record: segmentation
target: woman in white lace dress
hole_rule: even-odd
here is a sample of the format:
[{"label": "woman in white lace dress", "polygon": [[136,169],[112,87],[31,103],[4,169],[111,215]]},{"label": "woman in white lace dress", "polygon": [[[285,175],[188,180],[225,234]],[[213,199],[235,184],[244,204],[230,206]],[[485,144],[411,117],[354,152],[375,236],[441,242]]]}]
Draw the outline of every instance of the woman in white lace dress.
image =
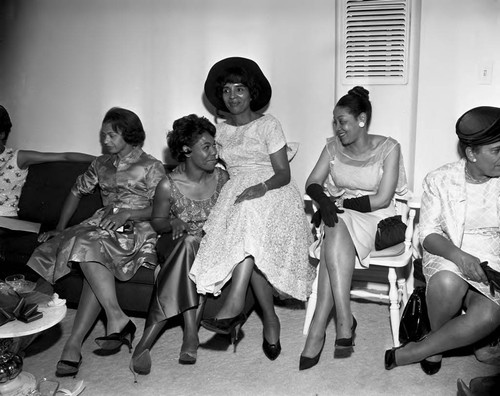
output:
[{"label": "woman in white lace dress", "polygon": [[[369,266],[369,254],[373,250],[377,225],[381,220],[395,215],[394,198],[395,193],[404,194],[406,190],[406,178],[399,143],[392,138],[368,133],[372,112],[368,92],[362,87],[354,87],[338,101],[333,112],[335,136],[329,138],[316,165],[306,183],[306,192],[321,208],[314,216],[319,226],[318,213],[322,218],[322,236],[312,248],[314,255],[320,259],[318,282],[318,300],[304,349],[300,357],[299,370],[309,369],[318,363],[326,338],[326,328],[333,308],[335,308],[336,339],[334,358],[346,358],[352,354],[357,323],[351,311],[350,302],[350,292],[352,277],[355,266],[360,268]],[[324,190],[325,181],[328,188],[329,197]]]},{"label": "woman in white lace dress", "polygon": [[197,285],[198,292],[218,295],[228,280],[233,279],[227,300],[215,318],[202,320],[203,327],[221,334],[231,334],[233,341],[246,317],[242,312],[249,283],[262,309],[264,326],[263,347],[266,356],[273,361],[281,352],[280,337],[280,323],[274,309],[273,291],[282,296],[305,300],[310,293],[315,270],[308,262],[308,246],[311,240],[311,234],[303,208],[302,197],[295,183],[290,176],[286,141],[279,121],[271,115],[263,115],[257,112],[268,104],[271,96],[271,87],[258,65],[251,60],[237,57],[225,59],[215,64],[210,71],[205,84],[205,92],[210,102],[220,111],[226,112],[226,121],[217,125],[216,140],[220,157],[226,164],[231,178],[225,185],[204,227],[205,234],[190,274]]},{"label": "woman in white lace dress", "polygon": [[422,368],[429,375],[437,373],[441,366],[442,352],[472,344],[491,334],[500,324],[500,291],[491,290],[481,264],[487,262],[492,269],[500,272],[500,108],[488,107],[478,107],[467,112],[457,121],[456,130],[464,158],[454,163],[448,164],[428,174],[423,183],[424,190],[420,218],[420,240],[424,249],[423,268],[427,284],[426,297],[431,328],[431,333],[422,341],[386,351],[385,358],[386,369],[419,361]]}]

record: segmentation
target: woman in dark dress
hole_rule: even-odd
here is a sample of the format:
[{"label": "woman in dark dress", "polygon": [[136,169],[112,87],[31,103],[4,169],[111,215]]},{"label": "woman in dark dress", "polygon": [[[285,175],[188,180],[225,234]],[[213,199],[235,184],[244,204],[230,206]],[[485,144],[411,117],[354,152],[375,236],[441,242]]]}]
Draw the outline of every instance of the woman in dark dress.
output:
[{"label": "woman in dark dress", "polygon": [[182,313],[184,322],[184,335],[179,358],[179,364],[194,364],[197,358],[198,338],[198,327],[201,311],[200,299],[194,283],[189,277],[189,272],[199,247],[203,233],[202,228],[228,177],[227,172],[217,166],[217,153],[214,140],[215,128],[207,119],[193,114],[175,121],[167,139],[172,156],[181,163],[158,184],[154,198],[152,223],[154,228],[161,236],[156,247],[160,262],[164,262],[155,281],[155,286],[143,335],[135,350],[129,367],[133,373],[147,375],[151,369],[150,348],[168,319]]}]

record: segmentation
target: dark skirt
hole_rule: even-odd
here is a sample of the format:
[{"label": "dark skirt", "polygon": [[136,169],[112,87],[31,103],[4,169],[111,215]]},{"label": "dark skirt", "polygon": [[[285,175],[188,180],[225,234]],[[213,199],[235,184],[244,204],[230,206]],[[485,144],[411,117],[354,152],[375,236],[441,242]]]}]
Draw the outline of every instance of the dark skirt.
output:
[{"label": "dark skirt", "polygon": [[194,283],[189,277],[189,273],[200,244],[201,238],[186,234],[176,240],[172,240],[172,232],[161,236],[158,241],[156,246],[159,262],[163,263],[155,281],[152,297],[146,322],[146,327],[175,316],[189,309],[197,307],[199,303],[199,297]]},{"label": "dark skirt", "polygon": [[[189,273],[200,244],[201,238],[185,234],[177,240],[172,240],[172,234],[168,233],[161,236],[158,240],[156,247],[159,263],[161,268],[156,278],[145,326],[147,327],[173,317],[198,306],[200,297],[197,292],[196,285],[189,277]],[[214,317],[222,306],[227,297],[231,281],[222,290],[221,296],[215,297],[207,294],[203,317]],[[253,308],[255,299],[250,287],[247,292],[244,311],[247,315]]]}]

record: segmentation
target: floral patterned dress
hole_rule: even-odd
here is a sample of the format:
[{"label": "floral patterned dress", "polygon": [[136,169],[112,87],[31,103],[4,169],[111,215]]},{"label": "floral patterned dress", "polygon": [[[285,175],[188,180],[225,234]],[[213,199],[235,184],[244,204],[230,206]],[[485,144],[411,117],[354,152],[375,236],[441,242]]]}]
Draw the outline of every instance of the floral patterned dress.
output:
[{"label": "floral patterned dress", "polygon": [[0,216],[4,216],[13,217],[17,216],[19,198],[21,194],[21,190],[26,180],[28,169],[21,169],[18,167],[17,160],[19,150],[14,150],[6,147],[0,155]]},{"label": "floral patterned dress", "polygon": [[294,181],[280,188],[270,190],[262,197],[235,204],[236,197],[247,188],[263,182],[271,177],[274,173],[269,154],[275,153],[287,144],[279,121],[271,115],[265,115],[245,125],[236,127],[225,123],[218,124],[216,138],[220,157],[225,161],[230,178],[223,188],[218,200],[205,224],[204,230],[206,234],[202,241],[197,255],[190,273],[191,278],[196,282],[198,293],[218,295],[226,282],[231,278],[234,268],[247,257],[253,257],[256,266],[271,284],[279,295],[304,300],[309,296],[315,275],[315,268],[309,264],[308,247],[312,240],[311,232],[303,207],[302,197]]},{"label": "floral patterned dress", "polygon": [[100,220],[111,210],[123,208],[130,209],[142,209],[151,205],[156,187],[165,174],[162,163],[139,148],[134,148],[127,156],[121,159],[115,155],[103,155],[94,160],[85,173],[79,176],[71,192],[78,197],[92,192],[96,187],[100,188],[104,206],[90,218],[79,224],[66,229],[62,233],[39,246],[33,253],[27,264],[49,282],[54,283],[60,278],[69,273],[72,262],[94,262],[106,266],[117,279],[124,281],[129,280],[141,265],[154,267],[157,261],[155,252],[156,234],[149,221],[134,221],[132,231],[128,233],[104,230],[99,227]]}]

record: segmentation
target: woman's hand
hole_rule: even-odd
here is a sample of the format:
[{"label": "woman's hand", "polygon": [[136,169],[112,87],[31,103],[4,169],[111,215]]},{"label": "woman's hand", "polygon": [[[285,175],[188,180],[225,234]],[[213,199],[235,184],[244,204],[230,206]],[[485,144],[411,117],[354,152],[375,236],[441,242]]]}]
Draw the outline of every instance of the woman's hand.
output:
[{"label": "woman's hand", "polygon": [[183,234],[183,233],[187,231],[188,228],[186,223],[183,221],[177,218],[171,220],[172,234],[172,239],[174,240],[180,238]]},{"label": "woman's hand", "polygon": [[113,211],[103,217],[99,225],[102,229],[110,231],[115,231],[119,228],[124,225],[129,218],[130,217],[128,211],[125,209],[120,209],[115,212],[117,213],[112,213]]},{"label": "woman's hand", "polygon": [[45,242],[50,239],[60,234],[63,231],[57,230],[53,230],[42,233],[38,237],[38,242],[42,242],[41,243]]},{"label": "woman's hand", "polygon": [[480,264],[480,259],[467,253],[463,251],[460,251],[456,258],[453,260],[460,270],[465,277],[470,280],[487,284],[488,280]]},{"label": "woman's hand", "polygon": [[266,183],[260,183],[258,184],[250,187],[246,189],[239,195],[238,195],[236,201],[235,199],[235,204],[241,203],[242,202],[246,200],[250,200],[258,198],[263,197],[268,190],[268,189],[265,184]]}]

